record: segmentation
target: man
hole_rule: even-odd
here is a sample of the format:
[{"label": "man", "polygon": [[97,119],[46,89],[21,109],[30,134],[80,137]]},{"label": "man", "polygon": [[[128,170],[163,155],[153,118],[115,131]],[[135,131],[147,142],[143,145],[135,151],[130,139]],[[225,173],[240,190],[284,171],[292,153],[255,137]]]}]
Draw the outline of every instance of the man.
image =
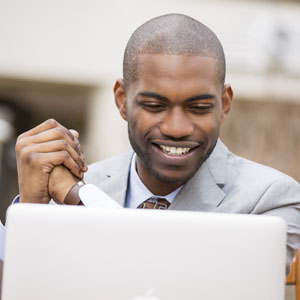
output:
[{"label": "man", "polygon": [[[287,249],[287,271],[300,242],[300,185],[291,178],[275,170],[235,156],[218,140],[220,127],[230,112],[233,96],[231,85],[225,84],[225,60],[222,46],[213,32],[198,21],[184,15],[172,14],[152,19],[137,29],[130,39],[125,51],[123,69],[123,79],[117,80],[114,87],[115,102],[123,119],[128,122],[128,132],[133,151],[92,165],[85,177],[86,182],[96,185],[123,206],[133,208],[166,208],[171,209],[252,214],[279,215],[286,221],[288,234]],[[59,203],[88,205],[97,202],[97,196],[88,196],[81,190],[96,187],[87,185],[80,181],[87,170],[78,140],[78,132],[68,130],[53,120],[49,120],[20,136],[16,146],[20,195],[17,202],[48,203],[52,198]]]}]

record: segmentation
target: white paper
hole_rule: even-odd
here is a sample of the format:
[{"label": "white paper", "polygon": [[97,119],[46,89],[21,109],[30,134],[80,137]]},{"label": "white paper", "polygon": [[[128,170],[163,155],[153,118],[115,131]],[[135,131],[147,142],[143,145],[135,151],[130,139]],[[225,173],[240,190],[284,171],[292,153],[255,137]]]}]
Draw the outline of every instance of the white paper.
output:
[{"label": "white paper", "polygon": [[113,199],[96,186],[92,184],[87,184],[80,188],[79,192],[79,196],[81,200],[86,207],[105,208],[114,208],[119,209],[124,207],[121,206]]}]

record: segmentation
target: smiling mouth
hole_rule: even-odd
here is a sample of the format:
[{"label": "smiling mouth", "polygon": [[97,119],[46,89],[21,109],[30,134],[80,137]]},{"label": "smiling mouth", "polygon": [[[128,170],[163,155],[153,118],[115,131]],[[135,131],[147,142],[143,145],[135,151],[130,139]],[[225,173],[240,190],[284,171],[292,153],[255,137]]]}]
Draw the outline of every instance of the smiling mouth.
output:
[{"label": "smiling mouth", "polygon": [[161,150],[165,153],[169,155],[180,156],[180,155],[184,155],[191,151],[192,149],[193,148],[173,147],[161,145],[158,145]]}]

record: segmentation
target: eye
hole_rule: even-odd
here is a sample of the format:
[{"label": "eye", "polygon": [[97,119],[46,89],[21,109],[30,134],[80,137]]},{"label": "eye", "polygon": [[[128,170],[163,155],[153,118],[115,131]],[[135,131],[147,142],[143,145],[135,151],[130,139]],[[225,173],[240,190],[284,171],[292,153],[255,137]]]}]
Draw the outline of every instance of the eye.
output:
[{"label": "eye", "polygon": [[196,104],[190,106],[189,109],[191,111],[197,113],[206,113],[212,110],[213,109],[213,105],[211,104],[206,104],[203,103],[199,104],[196,105]]},{"label": "eye", "polygon": [[165,109],[165,105],[155,102],[142,102],[141,104],[142,108],[148,111],[153,112],[159,112]]}]

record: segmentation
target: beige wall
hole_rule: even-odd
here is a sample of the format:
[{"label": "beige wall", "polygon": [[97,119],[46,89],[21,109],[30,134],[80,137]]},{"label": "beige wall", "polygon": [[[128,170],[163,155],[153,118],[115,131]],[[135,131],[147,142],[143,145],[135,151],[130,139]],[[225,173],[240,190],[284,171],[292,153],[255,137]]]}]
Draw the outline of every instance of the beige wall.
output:
[{"label": "beige wall", "polygon": [[229,117],[225,122],[221,132],[222,139],[227,145],[231,151],[247,158],[273,167],[292,176],[300,182],[300,105],[289,102],[270,102],[241,100],[234,102],[232,111]]}]

